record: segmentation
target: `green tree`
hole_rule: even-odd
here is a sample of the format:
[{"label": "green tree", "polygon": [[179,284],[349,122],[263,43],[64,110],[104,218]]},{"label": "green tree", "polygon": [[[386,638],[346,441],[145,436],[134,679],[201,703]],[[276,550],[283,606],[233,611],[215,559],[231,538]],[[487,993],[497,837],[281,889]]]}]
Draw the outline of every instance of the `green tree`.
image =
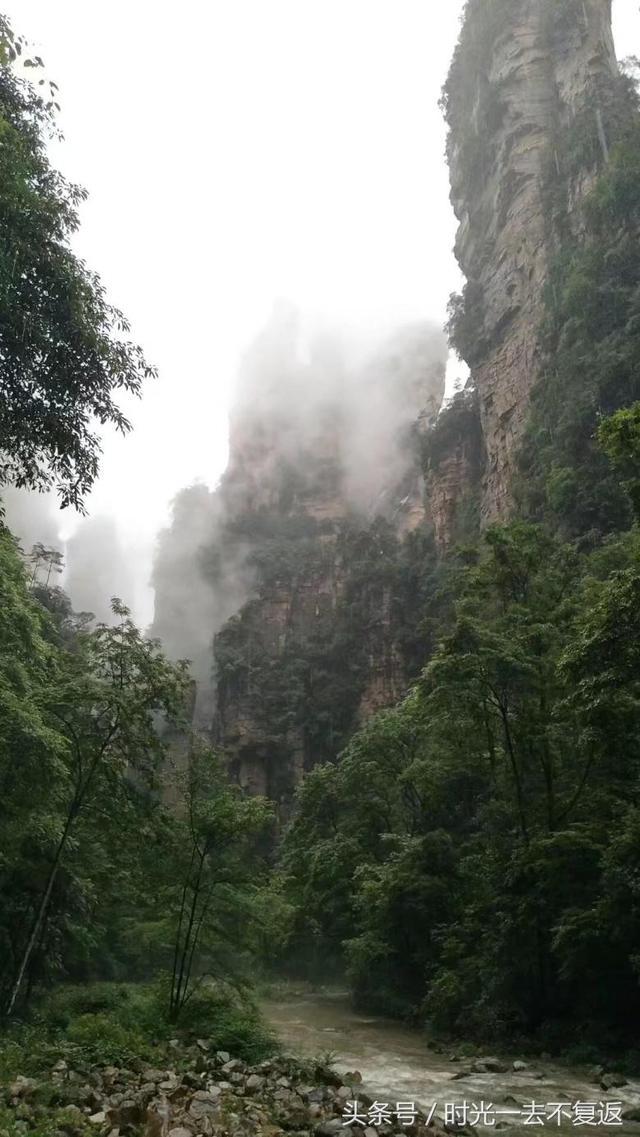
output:
[{"label": "green tree", "polygon": [[0,482],[41,489],[55,484],[63,506],[80,507],[97,474],[101,446],[93,423],[111,424],[123,433],[131,429],[114,396],[121,390],[138,395],[143,381],[154,374],[139,348],[127,339],[129,327],[123,315],[108,303],[101,282],[71,250],[69,240],[78,226],[78,207],[86,193],[69,183],[49,164],[46,141],[55,133],[55,91],[33,84],[19,71],[19,63],[36,70],[43,65],[39,57],[27,58],[24,42],[14,35],[5,17],[0,18]]},{"label": "green tree", "polygon": [[[73,650],[58,653],[56,673],[39,693],[48,723],[56,725],[56,737],[65,740],[59,754],[55,780],[56,812],[49,815],[47,832],[43,844],[46,851],[25,898],[24,926],[26,930],[18,952],[3,978],[6,1014],[14,1013],[50,918],[52,900],[65,860],[76,841],[79,823],[91,815],[95,825],[97,812],[117,810],[126,782],[149,783],[166,749],[157,728],[159,715],[179,721],[186,702],[186,666],[168,664],[156,642],[145,640],[131,620],[128,610],[116,599],[112,606],[120,621],[113,627],[99,625],[93,632],[79,632]],[[16,752],[14,762],[22,762],[22,753]]]},{"label": "green tree", "polygon": [[196,742],[191,752],[188,770],[182,778],[184,818],[178,828],[175,865],[177,872],[172,886],[179,896],[172,932],[173,946],[168,1014],[171,1021],[176,1021],[207,977],[226,978],[238,976],[238,958],[245,958],[253,935],[250,926],[255,914],[256,879],[266,848],[263,839],[272,816],[271,808],[264,799],[247,796],[228,780],[215,754]]}]

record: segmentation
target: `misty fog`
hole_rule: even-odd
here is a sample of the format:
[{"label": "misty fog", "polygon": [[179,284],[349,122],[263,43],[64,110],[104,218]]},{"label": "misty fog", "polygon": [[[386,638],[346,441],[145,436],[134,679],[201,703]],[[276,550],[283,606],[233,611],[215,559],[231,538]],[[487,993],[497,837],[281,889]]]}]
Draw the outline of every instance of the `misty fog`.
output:
[{"label": "misty fog", "polygon": [[328,498],[331,519],[349,514],[365,524],[378,513],[393,515],[402,502],[407,475],[417,478],[417,464],[406,434],[412,429],[423,431],[436,417],[445,391],[446,336],[437,325],[426,323],[399,328],[381,341],[350,337],[349,329],[307,322],[291,305],[279,303],[271,319],[247,351],[241,364],[231,418],[230,463],[218,489],[211,493],[203,483],[184,488],[173,501],[171,525],[159,535],[154,562],[155,617],[150,632],[161,640],[172,659],[189,658],[209,710],[214,636],[251,595],[254,582],[249,557],[252,542],[237,535],[237,524],[275,509],[278,515],[305,515],[317,521],[324,521]]}]

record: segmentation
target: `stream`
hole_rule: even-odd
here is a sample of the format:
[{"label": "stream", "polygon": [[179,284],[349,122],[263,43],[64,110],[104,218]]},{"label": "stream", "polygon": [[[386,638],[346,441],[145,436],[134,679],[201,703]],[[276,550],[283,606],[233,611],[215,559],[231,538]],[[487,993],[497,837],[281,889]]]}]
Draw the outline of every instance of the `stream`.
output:
[{"label": "stream", "polygon": [[[631,1107],[640,1111],[640,1082],[631,1080],[621,1088],[603,1091],[586,1068],[563,1066],[542,1059],[526,1058],[526,1069],[515,1073],[510,1064],[521,1055],[514,1054],[508,1059],[509,1073],[470,1073],[474,1059],[464,1058],[454,1061],[455,1049],[441,1054],[429,1048],[420,1032],[400,1023],[354,1011],[345,992],[303,993],[293,988],[263,1001],[262,1011],[287,1051],[302,1056],[331,1055],[335,1070],[341,1075],[358,1070],[362,1076],[362,1089],[372,1098],[388,1102],[413,1101],[427,1112],[437,1102],[437,1114],[444,1116],[446,1103],[478,1102],[493,1103],[501,1110],[518,1110],[533,1103],[591,1103],[622,1102],[625,1110]],[[640,1123],[625,1120],[624,1125],[597,1126],[601,1134],[640,1134]],[[498,1121],[498,1127],[530,1133],[533,1123],[522,1125],[523,1117],[505,1117]],[[562,1118],[562,1129],[592,1130],[594,1126]],[[559,1127],[558,1119],[547,1120],[546,1126]]]}]

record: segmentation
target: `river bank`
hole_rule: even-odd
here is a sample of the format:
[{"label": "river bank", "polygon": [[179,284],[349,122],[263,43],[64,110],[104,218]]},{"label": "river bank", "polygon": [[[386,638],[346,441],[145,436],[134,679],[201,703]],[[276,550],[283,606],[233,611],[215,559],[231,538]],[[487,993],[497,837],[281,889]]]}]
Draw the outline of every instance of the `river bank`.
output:
[{"label": "river bank", "polygon": [[[336,1137],[443,1137],[500,1128],[510,1137],[528,1134],[533,1124],[569,1131],[586,1124],[631,1137],[640,1136],[640,1083],[609,1071],[563,1066],[556,1062],[438,1052],[420,1033],[399,1023],[354,1012],[345,993],[333,991],[312,992],[289,986],[262,998],[264,1025],[272,1030],[271,1054],[249,1057],[250,1035],[243,1040],[244,1054],[220,1049],[215,1034],[217,1012],[210,1019],[211,1034],[156,1037],[143,1052],[120,1047],[120,1058],[106,1058],[110,1015],[84,1014],[84,1043],[73,1042],[73,1023],[35,1052],[33,1048],[37,1035],[26,1027],[19,1046],[6,1035],[0,1044],[0,1137]],[[86,1044],[89,1025],[100,1050]]]},{"label": "river bank", "polygon": [[[640,1134],[640,1079],[627,1078],[610,1068],[562,1064],[547,1057],[524,1060],[520,1054],[496,1058],[479,1053],[472,1058],[452,1049],[440,1052],[427,1044],[424,1034],[401,1023],[354,1010],[345,991],[317,991],[288,985],[260,1001],[263,1014],[285,1048],[302,1056],[329,1051],[336,1070],[344,1076],[354,1068],[362,1074],[362,1088],[374,1097],[414,1101],[427,1115],[435,1102],[439,1116],[444,1116],[448,1104],[500,1102],[500,1108],[519,1109],[527,1104],[568,1103],[620,1103],[625,1130]],[[500,1128],[508,1122],[515,1132],[519,1118],[512,1114],[495,1121]],[[572,1124],[572,1116],[560,1120]],[[485,1067],[489,1056],[491,1069]]]}]

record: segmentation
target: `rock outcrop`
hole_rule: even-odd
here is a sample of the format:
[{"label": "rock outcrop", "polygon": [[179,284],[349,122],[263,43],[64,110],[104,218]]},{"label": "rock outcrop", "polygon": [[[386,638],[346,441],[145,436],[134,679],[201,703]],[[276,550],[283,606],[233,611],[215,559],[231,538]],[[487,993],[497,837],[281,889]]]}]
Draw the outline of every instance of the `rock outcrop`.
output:
[{"label": "rock outcrop", "polygon": [[563,231],[580,229],[580,205],[606,159],[615,134],[617,99],[620,81],[611,28],[611,0],[468,0],[461,37],[445,90],[444,104],[450,132],[448,146],[452,201],[459,223],[455,252],[468,284],[454,305],[452,323],[456,344],[472,369],[472,382],[478,392],[486,455],[481,508],[485,520],[505,517],[510,506],[516,456],[526,423],[530,395],[545,366],[541,332],[545,292],[551,263]]},{"label": "rock outcrop", "polygon": [[[452,200],[460,222],[455,252],[468,280],[462,295],[452,299],[450,326],[454,343],[471,367],[471,380],[441,414],[446,350],[442,335],[430,326],[405,329],[366,360],[336,336],[305,334],[295,313],[282,305],[244,360],[231,427],[229,466],[215,495],[194,487],[177,504],[173,528],[163,535],[155,575],[158,597],[154,630],[169,644],[192,639],[199,680],[198,726],[211,732],[239,783],[285,804],[307,768],[336,756],[354,729],[378,709],[396,702],[426,659],[416,600],[428,573],[429,559],[492,520],[509,515],[514,475],[533,390],[546,367],[543,324],[554,258],[567,238],[580,241],[583,202],[609,155],[622,111],[622,81],[613,50],[610,0],[470,0],[444,95]],[[214,642],[215,678],[206,674]]]},{"label": "rock outcrop", "polygon": [[292,327],[274,324],[246,361],[232,424],[229,466],[218,493],[225,500],[228,522],[223,541],[244,540],[244,565],[252,580],[245,603],[216,636],[216,709],[213,733],[239,783],[286,804],[303,773],[318,761],[335,757],[356,725],[402,696],[410,676],[401,643],[396,584],[400,565],[413,533],[425,527],[426,512],[419,436],[435,418],[444,392],[445,341],[434,328],[411,328],[396,336],[367,362],[353,363],[330,340],[308,345],[306,361]]},{"label": "rock outcrop", "polygon": [[[214,494],[195,486],[177,496],[172,527],[161,536],[155,568],[156,612],[152,630],[173,654],[195,659],[199,686],[197,726],[207,730],[207,711],[215,742],[226,755],[231,772],[245,787],[285,803],[307,768],[335,756],[357,724],[400,698],[413,674],[410,596],[402,604],[402,590],[411,589],[411,568],[429,538],[422,460],[422,443],[437,415],[444,394],[445,335],[433,326],[407,327],[367,357],[329,336],[303,336],[292,313],[282,308],[244,359],[231,424],[229,464]],[[213,684],[205,672],[214,663]]]}]

